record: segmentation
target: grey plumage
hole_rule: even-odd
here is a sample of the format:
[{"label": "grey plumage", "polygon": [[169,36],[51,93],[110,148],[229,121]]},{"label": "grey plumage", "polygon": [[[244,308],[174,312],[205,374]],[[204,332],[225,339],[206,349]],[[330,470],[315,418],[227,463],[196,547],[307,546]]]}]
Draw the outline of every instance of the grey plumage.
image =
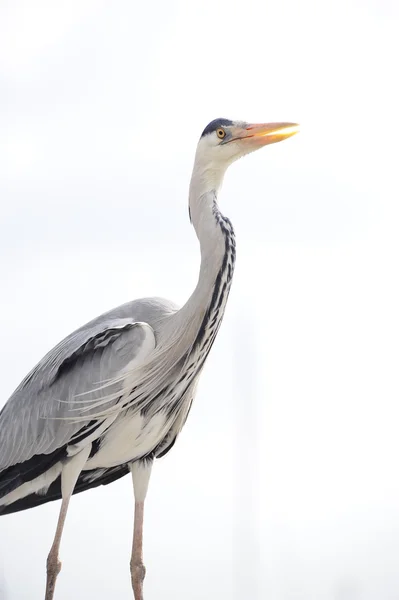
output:
[{"label": "grey plumage", "polygon": [[[130,302],[105,313],[81,327],[64,339],[47,354],[22,381],[0,413],[0,470],[29,459],[35,454],[48,454],[70,442],[78,431],[82,429],[83,422],[73,419],[84,414],[75,410],[80,406],[84,409],[87,401],[99,399],[103,394],[103,389],[98,389],[101,382],[108,381],[118,376],[139,351],[146,335],[139,323],[145,322],[152,326],[155,338],[163,320],[178,310],[174,304],[166,300],[149,298]],[[113,386],[107,386],[107,392],[116,394],[123,384],[119,381]],[[87,420],[93,410],[84,415]]]}]

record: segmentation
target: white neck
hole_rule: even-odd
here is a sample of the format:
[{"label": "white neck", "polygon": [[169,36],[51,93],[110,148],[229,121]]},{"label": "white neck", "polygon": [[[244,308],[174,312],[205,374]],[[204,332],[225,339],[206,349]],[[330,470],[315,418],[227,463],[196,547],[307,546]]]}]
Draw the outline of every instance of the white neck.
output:
[{"label": "white neck", "polygon": [[196,160],[190,185],[189,194],[189,207],[191,220],[200,243],[201,259],[200,271],[197,284],[193,292],[181,309],[177,311],[169,321],[168,327],[164,330],[165,336],[165,347],[173,349],[176,357],[181,357],[189,352],[196,338],[209,306],[211,305],[217,279],[220,273],[226,253],[226,228],[222,228],[221,219],[223,219],[216,204],[218,192],[221,186],[224,170],[203,168],[200,161]]},{"label": "white neck", "polygon": [[224,170],[213,168],[204,168],[200,163],[196,162],[191,179],[189,193],[189,207],[191,220],[200,243],[201,259],[200,275],[197,287],[211,287],[218,272],[225,253],[225,240],[217,221],[215,211],[217,211],[217,197],[223,180]]},{"label": "white neck", "polygon": [[221,184],[224,173],[216,170],[211,171],[203,169],[196,159],[190,185],[189,194],[189,207],[191,220],[200,243],[201,261],[199,276],[197,284],[193,292],[182,308],[176,313],[177,323],[187,323],[186,328],[192,330],[193,336],[197,330],[212,297],[215,281],[222,264],[225,253],[225,238],[217,221],[215,213],[217,194]]}]

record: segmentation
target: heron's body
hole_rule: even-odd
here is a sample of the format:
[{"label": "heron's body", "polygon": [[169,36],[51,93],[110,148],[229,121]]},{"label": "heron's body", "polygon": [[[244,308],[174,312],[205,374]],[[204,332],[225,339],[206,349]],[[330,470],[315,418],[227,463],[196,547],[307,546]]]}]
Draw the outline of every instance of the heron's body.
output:
[{"label": "heron's body", "polygon": [[[54,411],[57,417],[67,415],[70,408],[77,408],[76,399],[69,393],[74,384],[79,384],[79,374],[75,371],[83,366],[78,357],[72,362],[78,348],[82,348],[80,359],[84,361],[85,344],[87,354],[100,353],[118,343],[118,350],[126,348],[126,354],[113,362],[110,375],[116,375],[128,365],[132,357],[129,351],[137,336],[132,330],[135,323],[147,323],[149,328],[143,331],[144,355],[147,354],[145,345],[151,350],[155,344],[159,328],[165,320],[177,313],[174,305],[160,299],[144,299],[127,303],[101,316],[70,335],[44,358],[20,385],[0,415],[0,515],[32,507],[61,497],[60,476],[63,462],[67,459],[71,448],[76,444],[75,438],[81,446],[92,443],[92,450],[75,486],[74,493],[117,479],[128,472],[128,463],[153,451],[162,442],[159,438],[162,431],[159,415],[154,416],[159,425],[156,432],[151,426],[150,435],[146,435],[154,418],[128,411],[126,418],[120,415],[102,432],[101,420],[93,431],[83,422],[76,426],[67,421],[43,419],[39,412],[34,414],[34,405],[40,406],[49,417]],[[27,415],[26,420],[13,420],[9,413],[16,403],[22,412],[25,404],[33,400],[32,413]],[[11,436],[15,439],[26,440],[27,444],[15,445],[15,455],[2,451]],[[29,438],[36,425],[36,444],[41,446],[39,452],[29,447]],[[56,365],[50,380],[45,377],[50,364]],[[57,395],[63,402],[56,406]],[[79,388],[78,394],[88,390]],[[8,420],[8,428],[1,427]],[[63,403],[69,397],[70,405]],[[36,420],[32,425],[32,418]]]},{"label": "heron's body", "polygon": [[56,577],[60,569],[58,550],[69,501],[72,494],[113,481],[132,471],[136,505],[133,550],[131,566],[133,589],[137,600],[142,600],[143,568],[141,558],[143,507],[153,460],[166,454],[173,445],[187,418],[195,393],[198,379],[221,324],[232,281],[235,259],[235,236],[230,221],[221,214],[216,200],[226,167],[241,156],[263,145],[289,136],[289,123],[256,126],[219,119],[205,129],[199,143],[190,188],[189,202],[190,216],[200,243],[201,263],[198,284],[187,302],[179,309],[172,303],[158,298],[142,299],[128,303],[100,316],[74,332],[48,353],[22,382],[0,412],[0,514],[12,513],[62,497],[60,516],[53,545],[49,555],[46,600],[53,598]]},{"label": "heron's body", "polygon": [[[223,238],[224,250],[219,257],[215,246],[212,269],[202,277],[214,277],[214,285],[208,298],[204,297],[203,315],[192,314],[189,319],[196,322],[191,335],[181,349],[170,356],[169,372],[140,399],[141,409],[136,406],[106,418],[94,418],[85,423],[61,420],[70,410],[82,406],[76,396],[86,392],[101,380],[118,377],[126,369],[126,380],[122,379],[115,385],[123,392],[129,377],[128,365],[132,360],[139,363],[151,354],[158,344],[162,346],[165,331],[174,332],[179,312],[174,303],[155,298],[136,300],[108,312],[74,332],[53,349],[24,380],[0,414],[0,514],[14,512],[60,498],[62,465],[71,455],[91,444],[90,454],[84,465],[74,489],[75,493],[112,481],[128,473],[130,463],[139,459],[153,459],[164,455],[174,443],[187,417],[194,396],[197,380],[220,325],[232,279],[235,253],[234,233],[229,221],[221,215],[216,206],[210,205],[214,226],[213,235]],[[80,370],[97,355],[97,364],[90,379],[80,382]],[[21,415],[31,404],[37,408],[36,414],[29,411],[26,419],[13,420],[9,415],[17,407]],[[100,367],[106,351],[112,351],[111,364]],[[29,437],[35,427],[35,448],[29,447]],[[15,454],[5,451],[12,437],[14,441]],[[100,397],[103,392],[101,387],[96,393],[91,393],[89,397]],[[183,309],[190,313],[191,305],[189,301]],[[139,376],[133,385],[137,388],[141,385]],[[87,395],[81,397],[87,402]]]}]

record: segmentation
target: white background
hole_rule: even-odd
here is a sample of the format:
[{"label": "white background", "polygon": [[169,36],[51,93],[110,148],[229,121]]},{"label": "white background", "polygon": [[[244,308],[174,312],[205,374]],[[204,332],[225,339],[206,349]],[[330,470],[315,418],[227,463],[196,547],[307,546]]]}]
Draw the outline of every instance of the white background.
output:
[{"label": "white background", "polygon": [[[196,142],[204,126],[215,117],[260,121],[292,121],[301,123],[301,135],[241,160],[228,171],[219,204],[236,226],[238,261],[231,297],[221,332],[209,359],[190,418],[174,450],[156,465],[150,486],[145,525],[146,599],[180,600],[396,600],[399,596],[398,374],[399,344],[398,227],[398,4],[392,0],[177,1],[1,1],[0,6],[0,307],[2,404],[31,367],[65,334],[105,310],[142,295],[162,295],[183,303],[195,285],[199,261],[196,237],[188,222],[187,191]],[[133,505],[130,478],[73,498],[61,550],[63,565],[56,592],[57,600],[131,598],[129,567]],[[56,503],[0,519],[0,599],[31,600],[43,598],[46,560],[60,506]]]}]

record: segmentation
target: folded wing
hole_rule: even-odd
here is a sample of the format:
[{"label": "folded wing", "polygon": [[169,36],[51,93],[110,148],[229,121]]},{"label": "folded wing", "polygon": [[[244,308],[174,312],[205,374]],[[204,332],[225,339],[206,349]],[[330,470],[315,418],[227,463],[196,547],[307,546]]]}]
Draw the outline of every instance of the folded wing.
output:
[{"label": "folded wing", "polygon": [[[114,397],[114,404],[118,401],[118,387],[123,385],[118,378],[128,366],[138,366],[151,354],[156,344],[154,332],[149,324],[129,318],[114,318],[104,315],[104,319],[90,323],[71,334],[50,351],[26,377],[10,398],[0,413],[0,498],[24,483],[42,474],[65,456],[66,448],[72,444],[88,443],[100,435],[113,420],[90,418],[90,412],[81,413],[87,403],[93,403],[104,395],[103,384],[110,380],[116,380],[106,391]],[[89,418],[84,422],[75,419],[83,414]]]}]

